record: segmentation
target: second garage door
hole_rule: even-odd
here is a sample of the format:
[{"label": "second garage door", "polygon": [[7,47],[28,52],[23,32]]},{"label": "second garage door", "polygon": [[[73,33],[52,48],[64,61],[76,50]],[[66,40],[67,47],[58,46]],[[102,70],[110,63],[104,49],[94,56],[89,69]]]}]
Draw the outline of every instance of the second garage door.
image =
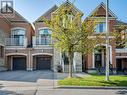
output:
[{"label": "second garage door", "polygon": [[50,70],[51,68],[51,57],[45,56],[39,56],[41,57],[37,57],[36,62],[36,69],[39,70]]},{"label": "second garage door", "polygon": [[14,57],[13,60],[13,70],[26,70],[26,58],[24,57]]}]

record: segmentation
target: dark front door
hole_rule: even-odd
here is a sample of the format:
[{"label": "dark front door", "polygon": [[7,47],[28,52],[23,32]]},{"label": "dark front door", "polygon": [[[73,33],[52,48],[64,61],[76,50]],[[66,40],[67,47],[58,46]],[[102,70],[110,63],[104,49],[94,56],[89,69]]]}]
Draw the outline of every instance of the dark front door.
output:
[{"label": "dark front door", "polygon": [[100,54],[95,54],[95,67],[98,68],[102,66],[102,55]]},{"label": "dark front door", "polygon": [[14,57],[13,60],[13,70],[26,70],[26,58],[24,57]]},{"label": "dark front door", "polygon": [[116,61],[117,71],[122,71],[122,59],[117,59]]},{"label": "dark front door", "polygon": [[43,56],[39,56],[41,57],[37,57],[36,65],[36,69],[39,70],[50,70],[51,68],[51,57]]}]

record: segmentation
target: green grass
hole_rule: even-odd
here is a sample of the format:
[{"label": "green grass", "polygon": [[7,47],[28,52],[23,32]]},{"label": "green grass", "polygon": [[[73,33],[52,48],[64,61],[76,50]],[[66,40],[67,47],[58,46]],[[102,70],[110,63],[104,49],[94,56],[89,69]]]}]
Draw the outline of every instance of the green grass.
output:
[{"label": "green grass", "polygon": [[105,76],[104,76],[90,75],[92,76],[87,76],[83,78],[68,78],[61,80],[57,83],[59,83],[59,85],[64,86],[127,86],[127,76],[110,76],[110,81],[109,82],[105,81]]}]

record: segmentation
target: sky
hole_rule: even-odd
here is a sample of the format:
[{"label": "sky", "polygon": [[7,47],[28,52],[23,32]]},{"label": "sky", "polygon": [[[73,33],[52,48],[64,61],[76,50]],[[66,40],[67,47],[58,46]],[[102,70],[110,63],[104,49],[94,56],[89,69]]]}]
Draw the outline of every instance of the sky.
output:
[{"label": "sky", "polygon": [[[67,0],[14,0],[14,9],[24,17],[30,22],[32,23],[33,22],[42,15],[49,9],[55,5],[59,6],[64,2]],[[126,22],[127,22],[127,0],[109,0],[109,7],[113,12],[113,13],[117,15],[119,21],[120,20]],[[106,0],[75,0],[75,2],[74,3],[75,6],[84,13],[83,19],[85,19],[98,5],[102,2],[106,3]],[[74,1],[74,0],[69,0],[72,2]]]}]

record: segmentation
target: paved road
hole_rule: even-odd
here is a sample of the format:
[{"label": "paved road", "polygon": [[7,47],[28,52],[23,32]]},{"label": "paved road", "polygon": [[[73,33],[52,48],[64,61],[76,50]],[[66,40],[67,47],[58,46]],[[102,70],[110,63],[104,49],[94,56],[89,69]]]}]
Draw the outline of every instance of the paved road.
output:
[{"label": "paved road", "polygon": [[127,95],[127,90],[103,90],[91,89],[93,90],[89,89],[58,89],[54,90],[38,90],[36,94],[37,95]]}]

